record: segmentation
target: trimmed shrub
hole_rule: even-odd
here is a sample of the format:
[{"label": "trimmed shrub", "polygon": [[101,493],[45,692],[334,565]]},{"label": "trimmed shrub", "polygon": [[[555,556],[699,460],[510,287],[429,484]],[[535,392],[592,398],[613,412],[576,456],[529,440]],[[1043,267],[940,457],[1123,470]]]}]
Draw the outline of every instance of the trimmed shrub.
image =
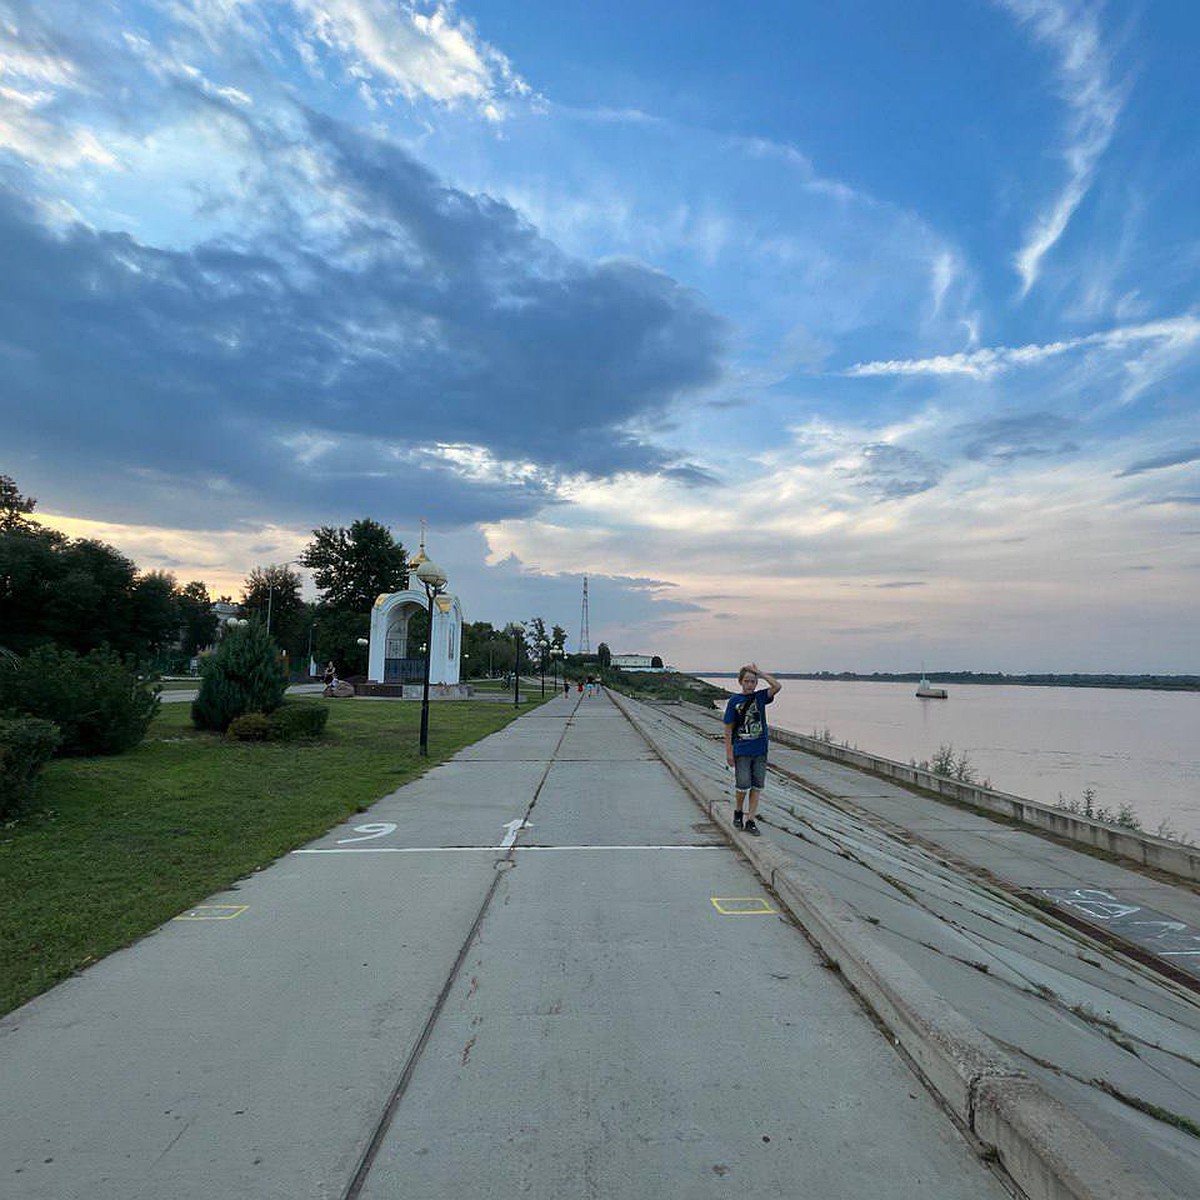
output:
[{"label": "trimmed shrub", "polygon": [[329,707],[319,704],[302,704],[285,703],[271,715],[272,738],[284,741],[317,738],[323,734],[328,720]]},{"label": "trimmed shrub", "polygon": [[102,755],[119,753],[139,744],[159,708],[158,691],[140,681],[134,671],[108,648],[95,649],[82,658],[73,651],[45,644],[34,649],[0,674],[0,707],[55,723],[61,731],[60,755]]},{"label": "trimmed shrub", "polygon": [[274,736],[272,719],[262,712],[250,712],[238,717],[231,721],[226,732],[226,737],[240,741],[267,741]]},{"label": "trimmed shrub", "polygon": [[202,660],[200,691],[191,708],[192,722],[198,728],[225,732],[234,719],[248,713],[271,713],[282,703],[287,684],[287,669],[277,647],[261,622],[255,621],[248,625],[229,629],[215,652]]},{"label": "trimmed shrub", "polygon": [[37,718],[0,715],[0,819],[10,819],[28,810],[34,797],[37,777],[45,764],[53,755],[61,740],[60,730],[51,722]]}]

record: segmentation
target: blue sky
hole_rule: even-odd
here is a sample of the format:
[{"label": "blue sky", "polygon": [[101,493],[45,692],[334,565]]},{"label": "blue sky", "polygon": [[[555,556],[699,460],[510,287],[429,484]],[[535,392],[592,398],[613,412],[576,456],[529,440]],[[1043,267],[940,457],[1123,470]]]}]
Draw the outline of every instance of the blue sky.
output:
[{"label": "blue sky", "polygon": [[312,526],[371,514],[412,544],[420,515],[471,620],[543,615],[577,633],[581,574],[592,574],[592,638],[696,668],[757,659],[781,668],[1200,671],[1194,612],[1200,557],[1200,310],[1200,143],[1192,68],[1200,39],[1200,10],[1187,3],[1108,4],[1044,0],[728,4],[402,3],[397,0],[0,0],[0,461],[52,525],[112,541],[139,561],[233,592],[252,566],[295,557]]}]

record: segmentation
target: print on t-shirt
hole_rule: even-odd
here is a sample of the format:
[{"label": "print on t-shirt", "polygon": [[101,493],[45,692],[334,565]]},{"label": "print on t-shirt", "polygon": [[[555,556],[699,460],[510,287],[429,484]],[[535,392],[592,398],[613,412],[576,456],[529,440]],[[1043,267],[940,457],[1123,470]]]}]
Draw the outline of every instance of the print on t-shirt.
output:
[{"label": "print on t-shirt", "polygon": [[737,732],[738,741],[752,741],[762,737],[764,730],[762,715],[762,708],[756,696]]}]

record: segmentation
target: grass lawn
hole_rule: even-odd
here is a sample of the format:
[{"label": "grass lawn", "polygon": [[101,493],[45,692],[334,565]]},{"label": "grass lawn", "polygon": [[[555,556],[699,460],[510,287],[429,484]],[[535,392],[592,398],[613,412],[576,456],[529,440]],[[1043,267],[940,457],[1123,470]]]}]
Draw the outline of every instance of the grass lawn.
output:
[{"label": "grass lawn", "polygon": [[131,942],[206,897],[309,840],[536,705],[458,702],[436,704],[431,708],[429,759],[418,757],[419,704],[399,702],[331,701],[326,737],[315,743],[238,743],[192,730],[187,704],[164,706],[141,746],[121,756],[53,761],[43,773],[38,811],[0,829],[0,1012],[7,1012],[95,960]]}]

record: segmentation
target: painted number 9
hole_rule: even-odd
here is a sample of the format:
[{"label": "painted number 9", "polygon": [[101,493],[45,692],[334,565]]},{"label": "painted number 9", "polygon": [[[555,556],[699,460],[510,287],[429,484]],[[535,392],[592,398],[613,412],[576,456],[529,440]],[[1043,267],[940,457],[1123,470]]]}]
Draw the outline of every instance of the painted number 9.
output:
[{"label": "painted number 9", "polygon": [[365,836],[340,839],[336,844],[341,845],[355,842],[359,842],[385,836],[395,831],[398,825],[392,823],[382,822],[362,825],[355,827],[354,831]]}]

